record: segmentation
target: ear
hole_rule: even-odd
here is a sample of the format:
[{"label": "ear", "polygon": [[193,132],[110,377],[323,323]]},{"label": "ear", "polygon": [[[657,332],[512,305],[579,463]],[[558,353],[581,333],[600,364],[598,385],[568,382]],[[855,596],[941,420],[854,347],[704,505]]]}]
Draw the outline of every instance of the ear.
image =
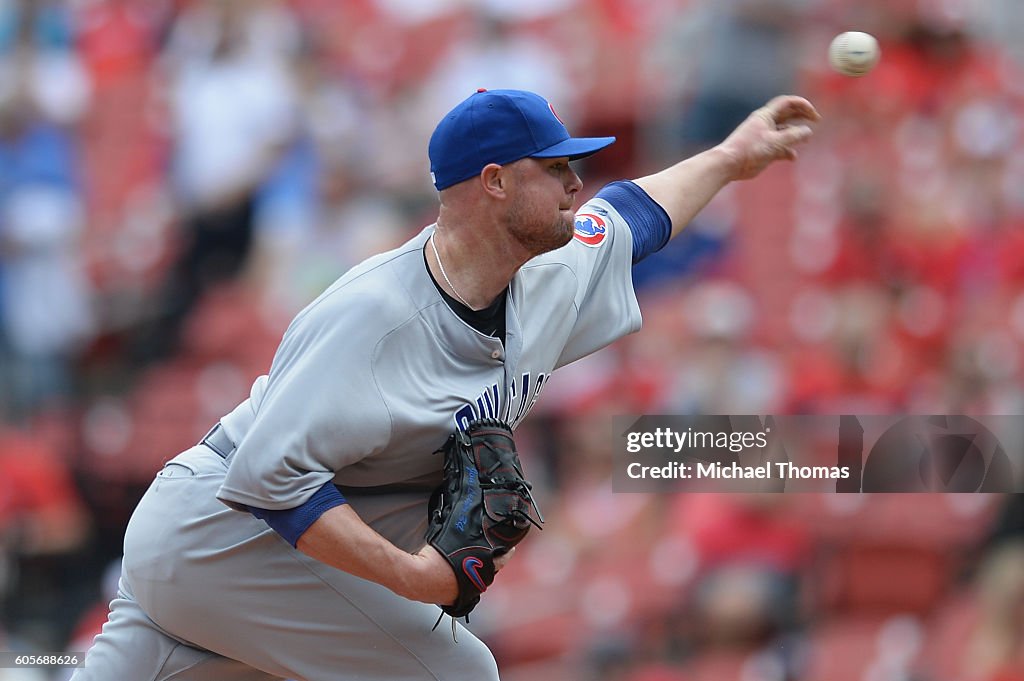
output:
[{"label": "ear", "polygon": [[479,177],[481,185],[486,193],[496,199],[503,199],[507,196],[509,177],[508,168],[494,163],[486,165],[482,170]]}]

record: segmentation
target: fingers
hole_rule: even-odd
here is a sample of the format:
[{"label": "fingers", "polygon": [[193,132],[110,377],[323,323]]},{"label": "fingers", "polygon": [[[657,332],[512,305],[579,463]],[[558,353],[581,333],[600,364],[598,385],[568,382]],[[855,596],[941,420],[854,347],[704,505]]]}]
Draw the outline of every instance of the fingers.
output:
[{"label": "fingers", "polygon": [[783,124],[789,121],[802,118],[812,122],[820,121],[822,117],[808,100],[802,97],[791,95],[780,95],[771,100],[762,108],[776,124]]},{"label": "fingers", "polygon": [[500,556],[496,556],[494,560],[495,568],[496,572],[501,570],[508,562],[516,550],[515,546],[508,551]]},{"label": "fingers", "polygon": [[812,125],[821,119],[820,115],[806,99],[797,96],[785,95],[773,99],[748,117],[720,146],[733,163],[731,180],[746,180],[755,177],[775,160],[794,160],[798,157],[795,147],[809,140],[813,134]]},{"label": "fingers", "polygon": [[766,133],[767,149],[771,150],[771,160],[796,160],[797,152],[794,147],[809,140],[813,133],[812,129],[806,125],[797,125]]},{"label": "fingers", "polygon": [[813,134],[813,130],[808,125],[798,125],[789,127],[779,130],[775,133],[776,143],[788,149],[794,146],[805,142],[809,140]]}]

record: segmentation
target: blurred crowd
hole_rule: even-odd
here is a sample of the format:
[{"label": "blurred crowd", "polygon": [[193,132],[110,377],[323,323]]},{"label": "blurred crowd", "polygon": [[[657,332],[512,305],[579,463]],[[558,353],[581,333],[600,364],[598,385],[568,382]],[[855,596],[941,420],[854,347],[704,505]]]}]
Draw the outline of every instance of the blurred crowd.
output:
[{"label": "blurred crowd", "polygon": [[[612,414],[1024,414],[1024,5],[1017,0],[138,0],[0,0],[0,650],[85,650],[102,623],[116,583],[122,528],[154,473],[249,393],[291,316],[354,263],[404,241],[437,216],[425,145],[439,116],[478,87],[531,89],[547,95],[575,135],[617,135],[613,148],[577,164],[587,198],[608,181],[647,174],[718,142],[751,111],[783,91],[810,97],[825,118],[798,161],[726,189],[678,239],[634,270],[645,330],[559,373],[517,437],[551,522],[511,562],[473,620],[510,678],[646,681],[837,679],[841,681],[1012,681],[1024,679],[1024,506],[1017,495],[635,495],[610,492]],[[832,35],[860,29],[878,36],[884,57],[871,75],[849,80],[828,70],[824,54]],[[57,678],[24,670],[0,670],[0,680]]]}]

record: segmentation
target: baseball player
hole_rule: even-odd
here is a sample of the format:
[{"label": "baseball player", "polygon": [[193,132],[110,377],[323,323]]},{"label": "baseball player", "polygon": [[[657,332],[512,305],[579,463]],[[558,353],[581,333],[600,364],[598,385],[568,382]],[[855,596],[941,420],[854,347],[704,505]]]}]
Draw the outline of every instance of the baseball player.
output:
[{"label": "baseball player", "polygon": [[[440,217],[405,244],[354,267],[300,313],[285,332],[268,374],[255,380],[249,398],[220,420],[200,444],[176,456],[160,471],[135,511],[126,532],[120,591],[76,681],[122,680],[433,679],[478,681],[498,679],[495,660],[485,645],[460,625],[456,637],[434,628],[439,605],[452,604],[459,592],[453,569],[439,551],[424,543],[428,500],[441,479],[441,459],[432,455],[452,433],[480,418],[522,423],[555,370],[641,328],[641,317],[630,279],[630,265],[662,247],[728,182],[753,177],[775,160],[793,158],[819,114],[800,97],[780,96],[752,114],[720,145],[646,178],[609,184],[574,214],[574,202],[583,184],[569,163],[610,145],[615,138],[572,138],[544,97],[520,90],[480,90],[455,107],[438,125],[428,145],[433,181],[440,194]],[[493,561],[498,571],[511,552]]]}]

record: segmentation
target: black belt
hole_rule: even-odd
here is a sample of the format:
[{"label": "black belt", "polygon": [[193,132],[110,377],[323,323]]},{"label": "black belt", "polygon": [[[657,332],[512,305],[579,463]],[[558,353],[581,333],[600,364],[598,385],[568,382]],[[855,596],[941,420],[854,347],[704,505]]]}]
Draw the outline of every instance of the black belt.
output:
[{"label": "black belt", "polygon": [[228,459],[235,451],[236,445],[231,441],[222,425],[218,422],[203,438],[200,443],[208,447],[224,459]]}]

